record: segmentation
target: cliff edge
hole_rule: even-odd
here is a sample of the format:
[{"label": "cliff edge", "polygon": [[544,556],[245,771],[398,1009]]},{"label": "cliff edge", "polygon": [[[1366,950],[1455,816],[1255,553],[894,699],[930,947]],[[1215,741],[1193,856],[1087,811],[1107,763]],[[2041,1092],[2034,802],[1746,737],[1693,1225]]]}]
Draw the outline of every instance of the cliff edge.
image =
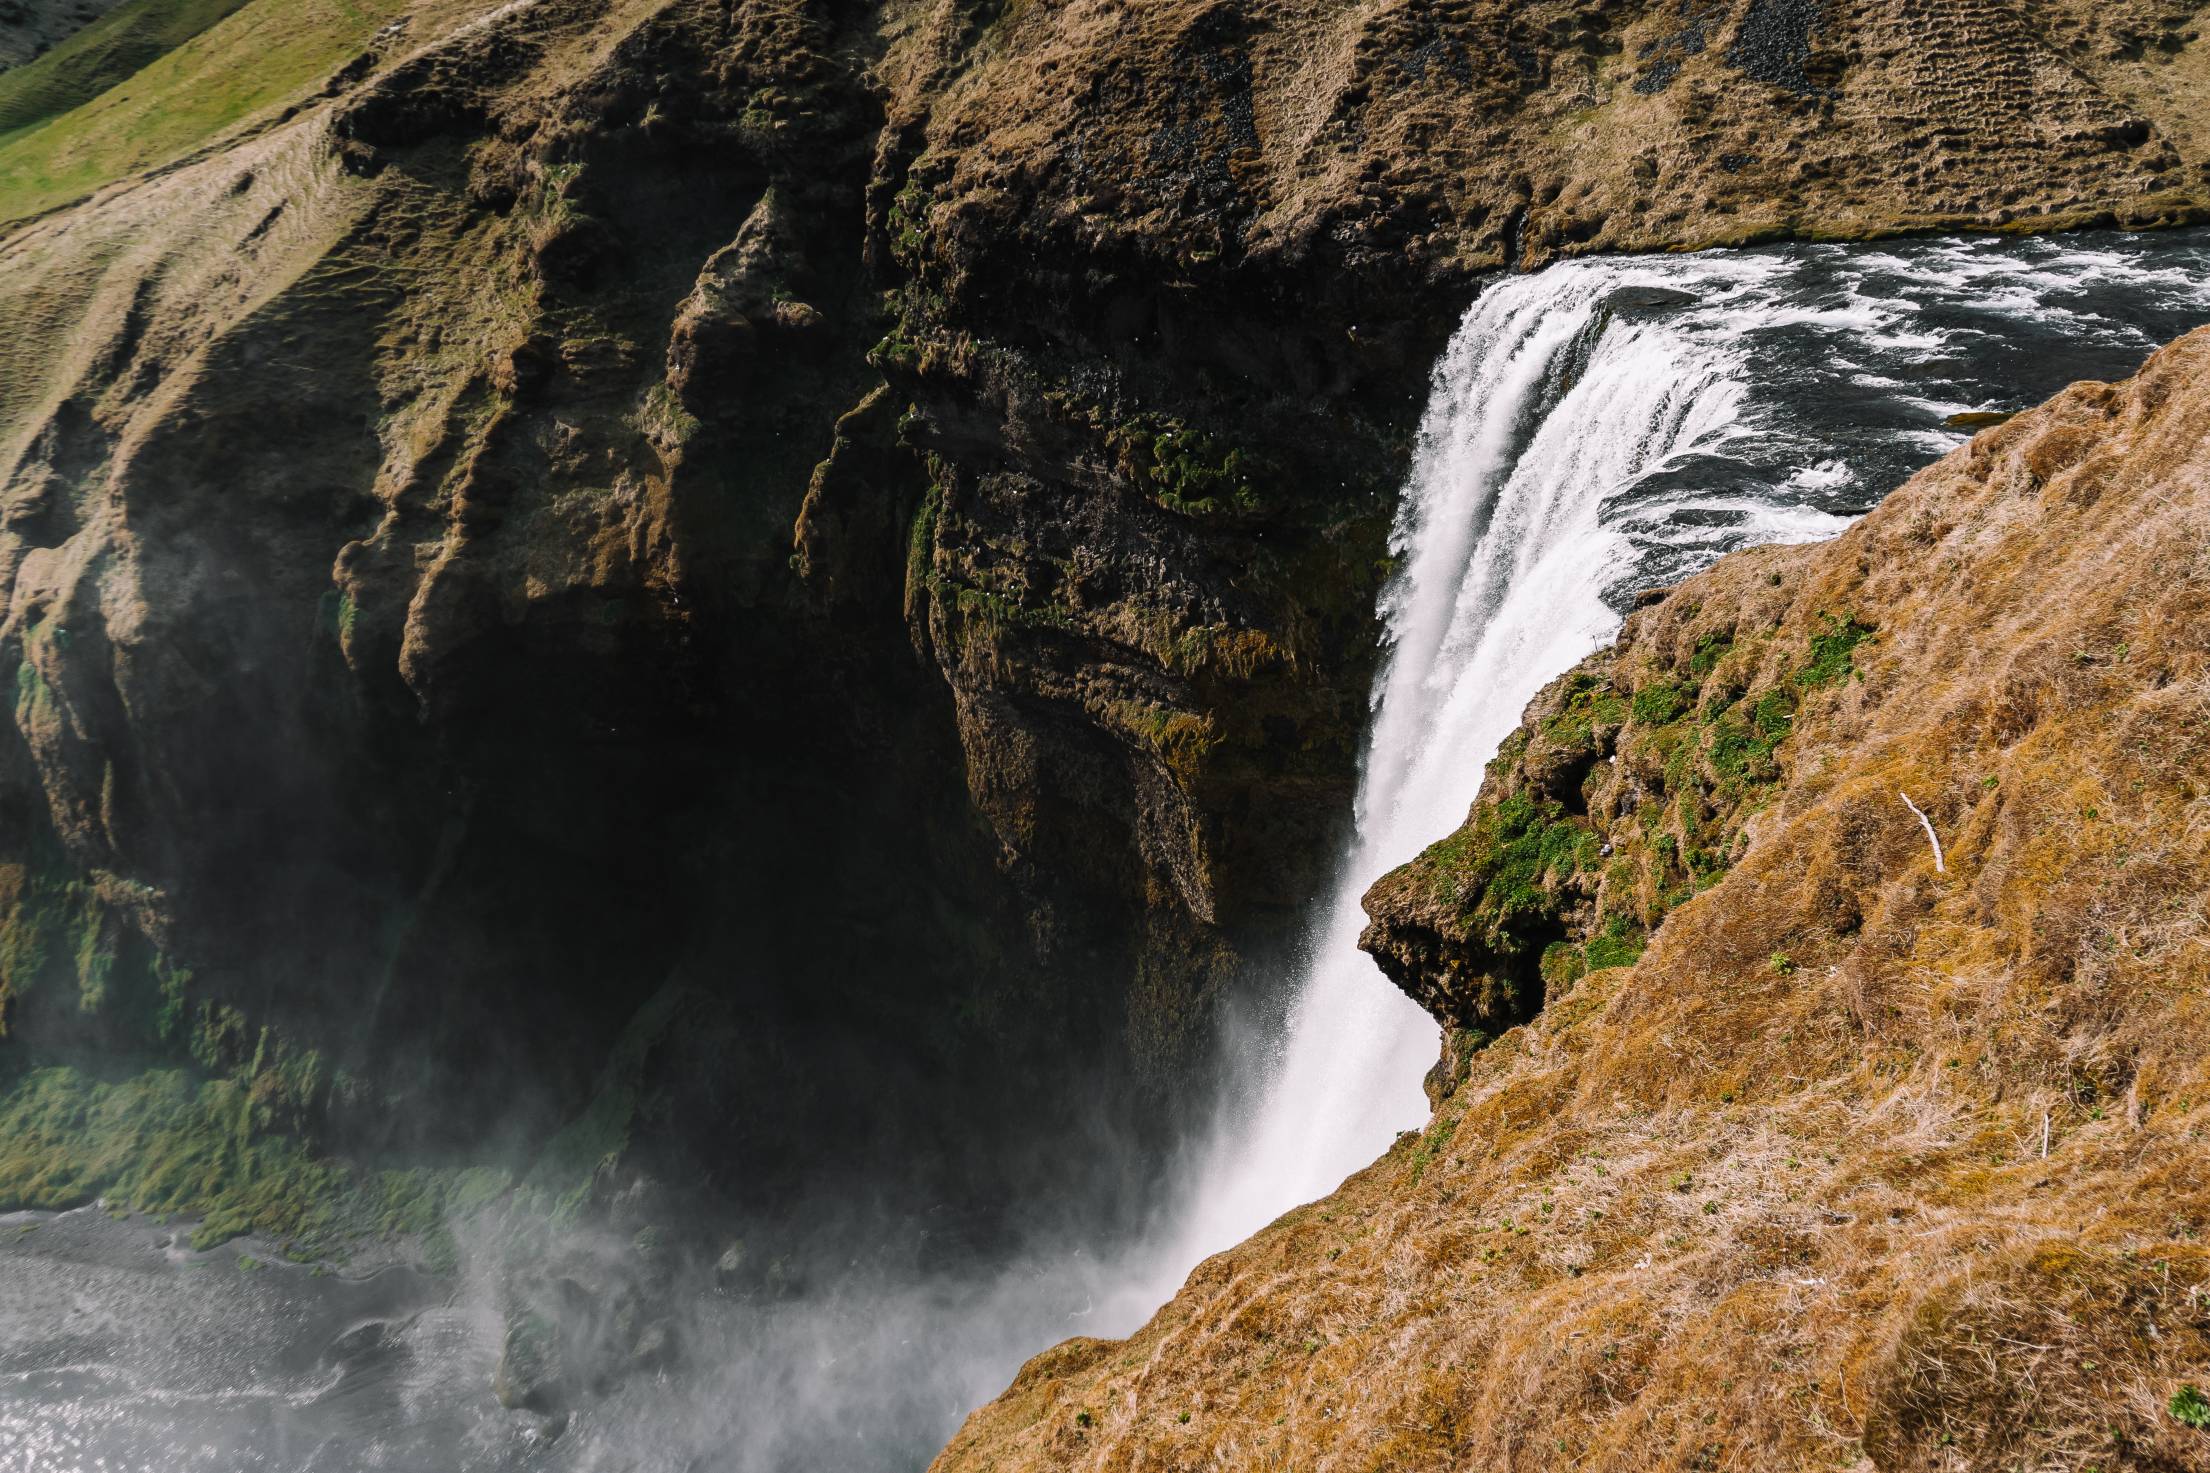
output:
[{"label": "cliff edge", "polygon": [[1365,946],[1447,1029],[1432,1122],[1341,1188],[1201,1266],[1157,1319],[1125,1342],[1072,1341],[1036,1359],[945,1451],[936,1468],[1966,1469],[2210,1467],[2200,1387],[2210,1362],[2203,1030],[2210,1003],[2210,330],[2166,347],[2126,384],[2079,384],[1931,466],[1832,544],[1739,552],[1632,615],[1618,642],[1546,689],[1496,760],[1466,826],[1372,889]]}]

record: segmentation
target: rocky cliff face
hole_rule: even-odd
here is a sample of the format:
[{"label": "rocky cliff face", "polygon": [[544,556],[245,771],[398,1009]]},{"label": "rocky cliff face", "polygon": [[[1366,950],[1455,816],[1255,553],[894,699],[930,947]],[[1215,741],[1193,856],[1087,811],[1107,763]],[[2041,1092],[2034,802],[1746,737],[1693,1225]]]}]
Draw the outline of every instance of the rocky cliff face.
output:
[{"label": "rocky cliff face", "polygon": [[2210,1355],[2201,1173],[2210,873],[2202,768],[2210,732],[2210,331],[2164,349],[2131,383],[2078,385],[1925,471],[1834,544],[1738,553],[1633,614],[1618,642],[1545,690],[1496,761],[1466,826],[1373,889],[1366,946],[1450,1031],[1431,1124],[1337,1192],[1206,1263],[1154,1322],[1127,1342],[1072,1341],[1039,1358],[953,1442],[938,1467],[1604,1468],[2198,1468],[2206,1456],[2191,1386]]},{"label": "rocky cliff face", "polygon": [[[855,1138],[924,1179],[996,1182],[1076,1168],[1006,1151],[996,1120],[1062,1099],[1077,1067],[1154,1127],[1219,995],[1260,967],[1314,887],[1347,802],[1392,501],[1431,356],[1484,271],[1582,250],[1692,245],[1775,234],[2194,218],[2209,195],[2192,6],[1940,4],[922,4],[557,0],[328,6],[255,0],[110,93],[0,141],[0,315],[18,326],[0,347],[0,655],[19,666],[0,802],[8,902],[0,996],[16,1090],[10,1200],[69,1201],[100,1190],[297,1229],[321,1194],[307,1168],[149,1170],[208,1142],[161,1134],[178,1117],[412,1160],[497,1117],[532,1145],[583,1111],[563,1163],[584,1173],[677,1139],[660,1172],[769,1195],[821,1164],[795,1142]],[[131,1104],[125,1140],[85,1138],[86,1111]],[[1576,890],[1542,935],[1625,893]],[[125,1101],[104,1069],[127,1064],[165,1082]]]},{"label": "rocky cliff face", "polygon": [[[1035,965],[996,890],[991,855],[940,774],[958,769],[949,698],[916,670],[899,611],[904,521],[924,488],[865,355],[885,322],[860,249],[880,107],[860,79],[870,42],[793,8],[714,17],[664,6],[537,5],[483,14],[424,11],[386,31],[304,108],[196,161],[17,231],[8,248],[9,340],[8,634],[21,659],[9,823],[21,868],[4,989],[11,1046],[41,1061],[89,1045],[227,1078],[280,1122],[354,1149],[486,1146],[487,1119],[534,1140],[611,1087],[609,1042],[661,992],[648,1116],[711,1153],[686,1174],[773,1197],[799,1142],[858,1133],[912,1160],[942,1149],[870,1122],[852,1073],[916,1095],[986,1046],[1005,1051],[1007,1088],[1035,1088],[1036,1040],[1109,1027],[1078,986],[1008,1007]],[[869,500],[846,516],[850,609],[792,575],[793,525],[856,478]],[[15,1182],[31,1197],[97,1189],[111,1161],[75,1172]],[[133,1183],[131,1197],[182,1206],[202,1189]]]}]

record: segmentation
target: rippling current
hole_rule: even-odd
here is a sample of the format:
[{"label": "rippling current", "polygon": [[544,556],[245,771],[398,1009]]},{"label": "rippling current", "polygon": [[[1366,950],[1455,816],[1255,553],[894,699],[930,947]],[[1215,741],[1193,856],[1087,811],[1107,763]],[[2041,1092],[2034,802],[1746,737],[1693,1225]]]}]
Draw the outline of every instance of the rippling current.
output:
[{"label": "rippling current", "polygon": [[946,1280],[860,1273],[764,1312],[698,1292],[685,1336],[690,1352],[557,1419],[500,1409],[490,1390],[502,1323],[486,1284],[395,1268],[368,1275],[283,1264],[251,1241],[193,1253],[177,1228],[98,1212],[0,1216],[0,1473],[160,1469],[914,1469],[1032,1353],[1070,1334],[1124,1334],[1199,1261],[1362,1166],[1426,1114],[1417,1081],[1434,1054],[1434,1028],[1355,951],[1361,891],[1461,819],[1487,758],[1537,688],[1609,637],[1637,590],[1673,581],[1738,545],[1830,536],[1913,471],[1969,438],[1970,419],[2029,407],[2073,379],[2123,377],[2156,345],[2210,318],[2210,232],[1804,247],[1575,263],[1496,284],[1471,308],[1437,374],[1396,534],[1399,573],[1382,601],[1387,650],[1343,880],[1312,917],[1303,975],[1285,981],[1283,1022],[1241,1049],[1246,1067],[1145,1242],[1083,1243],[1077,1230],[1027,1244],[1002,1274]]}]

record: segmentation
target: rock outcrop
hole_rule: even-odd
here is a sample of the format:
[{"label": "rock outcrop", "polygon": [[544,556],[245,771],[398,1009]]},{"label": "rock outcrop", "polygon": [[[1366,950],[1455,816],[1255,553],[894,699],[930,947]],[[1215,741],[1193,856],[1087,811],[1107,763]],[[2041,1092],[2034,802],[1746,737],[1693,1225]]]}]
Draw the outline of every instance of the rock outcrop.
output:
[{"label": "rock outcrop", "polygon": [[1631,616],[1619,641],[1547,689],[1498,758],[1466,826],[1371,891],[1368,948],[1451,1032],[1431,1123],[1337,1191],[1204,1264],[1154,1322],[1125,1342],[1073,1341],[1039,1358],[953,1441],[938,1469],[1242,1467],[1531,1469],[2203,1467],[2210,1201],[2200,1170],[2210,989],[2210,556],[2210,330],[2167,347],[2127,384],[2081,384],[1949,455],[1830,545],[1739,552]]},{"label": "rock outcrop", "polygon": [[[1084,1171],[1036,1143],[1060,1127],[1147,1139],[1206,1046],[1211,1010],[1273,955],[1318,884],[1349,801],[1390,518],[1432,356],[1484,272],[1572,253],[1812,234],[2195,219],[2210,196],[2194,8],[2182,3],[1524,3],[810,4],[800,0],[387,0],[345,6],[253,0],[110,93],[0,143],[0,656],[18,665],[13,732],[0,752],[0,1022],[17,1151],[0,1158],[0,1197],[50,1203],[108,1191],[286,1231],[319,1221],[320,1179],[297,1160],[243,1185],[208,1141],[237,1127],[367,1156],[544,1149],[586,1182],[628,1159],[713,1191],[779,1195],[829,1168],[990,1201]],[[158,1069],[120,1143],[79,1128],[129,1111],[87,1057]],[[1467,952],[1458,976],[1517,979],[1475,1013],[1503,1023],[1533,997],[1519,953],[1505,969]],[[1621,897],[1582,886],[1544,926]],[[826,1164],[806,1142],[867,1141]]]}]

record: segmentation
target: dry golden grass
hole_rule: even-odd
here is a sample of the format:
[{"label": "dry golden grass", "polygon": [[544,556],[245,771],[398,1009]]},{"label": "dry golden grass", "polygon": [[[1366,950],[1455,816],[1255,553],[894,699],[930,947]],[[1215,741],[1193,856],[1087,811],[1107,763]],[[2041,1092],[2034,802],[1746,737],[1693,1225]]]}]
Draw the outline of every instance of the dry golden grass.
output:
[{"label": "dry golden grass", "polygon": [[2189,0],[1864,0],[1817,7],[1800,73],[1779,79],[1749,75],[1730,54],[1745,30],[1787,30],[1796,8],[1742,0],[1633,0],[1593,7],[1564,0],[1465,0],[1454,5],[1263,0],[1241,5],[1090,0],[1005,4],[986,25],[966,4],[901,6],[887,65],[895,113],[926,123],[931,163],[917,170],[945,204],[934,223],[951,286],[993,290],[985,262],[1046,239],[1107,256],[1168,257],[1191,269],[1246,257],[1364,263],[1401,254],[1436,272],[1536,261],[1589,250],[1675,249],[1789,233],[1857,237],[1942,225],[2041,227],[2108,215],[2143,222],[2200,215],[2204,46]]},{"label": "dry golden grass", "polygon": [[[1318,1202],[1205,1264],[1153,1322],[1122,1345],[1083,1341],[1039,1359],[946,1449],[938,1469],[1617,1469],[2171,1470],[2210,1468],[2210,1436],[2170,1415],[2174,1393],[2210,1383],[2210,1066],[2210,331],[2167,348],[2130,384],[2077,386],[1932,467],[1836,543],[1735,556],[1635,617],[1601,672],[1667,660],[1716,630],[1799,648],[1823,613],[1855,609],[1878,623],[1849,680],[1801,708],[1776,791],[1727,877],[1668,915],[1638,964],[1586,976],[1484,1052],[1428,1130]],[[1929,813],[1947,850],[1942,873],[1901,790]]]}]

